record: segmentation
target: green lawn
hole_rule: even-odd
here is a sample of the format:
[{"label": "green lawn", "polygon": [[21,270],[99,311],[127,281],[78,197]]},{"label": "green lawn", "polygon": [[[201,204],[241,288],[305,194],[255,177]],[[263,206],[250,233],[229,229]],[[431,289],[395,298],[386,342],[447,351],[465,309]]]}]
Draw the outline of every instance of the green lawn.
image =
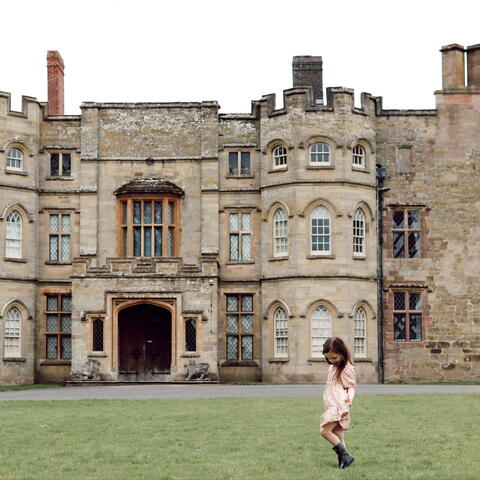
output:
[{"label": "green lawn", "polygon": [[318,418],[322,410],[320,398],[309,398],[166,400],[59,401],[0,401],[0,479],[19,480],[172,480],[176,479],[215,480],[263,480],[384,479],[479,480],[480,464],[476,453],[480,423],[480,395],[447,395],[357,396],[354,403],[352,428],[347,434],[347,445],[358,460],[347,470],[336,470],[336,457],[327,442],[318,435]]}]

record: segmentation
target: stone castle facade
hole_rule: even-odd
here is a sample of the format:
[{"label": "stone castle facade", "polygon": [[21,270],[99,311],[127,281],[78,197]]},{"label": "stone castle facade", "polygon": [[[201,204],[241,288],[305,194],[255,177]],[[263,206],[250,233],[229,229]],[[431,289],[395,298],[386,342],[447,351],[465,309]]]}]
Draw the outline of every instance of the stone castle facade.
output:
[{"label": "stone castle facade", "polygon": [[383,110],[381,98],[362,93],[360,108],[355,106],[351,88],[327,88],[323,99],[322,57],[293,57],[293,88],[284,91],[284,107],[276,110],[274,94],[253,102],[250,114],[220,114],[217,102],[167,103],[83,103],[80,116],[63,114],[63,60],[57,51],[48,52],[48,104],[24,96],[22,112],[11,111],[9,94],[0,92],[0,362],[0,383],[60,382],[81,373],[87,361],[96,360],[102,381],[176,381],[186,379],[185,366],[192,361],[209,364],[210,378],[222,381],[324,382],[327,366],[321,353],[324,339],[335,334],[345,339],[354,353],[359,382],[477,380],[480,376],[479,210],[480,202],[480,44],[466,48],[456,44],[443,47],[443,88],[435,92],[437,105],[435,110]]}]

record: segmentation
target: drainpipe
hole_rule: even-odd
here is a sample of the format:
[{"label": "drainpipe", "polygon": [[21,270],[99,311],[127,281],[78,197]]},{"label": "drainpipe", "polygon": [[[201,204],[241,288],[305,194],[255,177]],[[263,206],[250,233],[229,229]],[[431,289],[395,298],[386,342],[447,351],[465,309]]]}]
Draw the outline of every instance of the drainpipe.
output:
[{"label": "drainpipe", "polygon": [[384,181],[387,177],[387,171],[381,164],[377,164],[376,173],[377,182],[376,197],[377,213],[376,211],[377,235],[377,320],[378,342],[378,383],[384,384],[384,320],[383,297],[383,289],[384,285],[383,274],[383,234],[382,223],[383,201],[383,193],[390,189],[384,187]]}]

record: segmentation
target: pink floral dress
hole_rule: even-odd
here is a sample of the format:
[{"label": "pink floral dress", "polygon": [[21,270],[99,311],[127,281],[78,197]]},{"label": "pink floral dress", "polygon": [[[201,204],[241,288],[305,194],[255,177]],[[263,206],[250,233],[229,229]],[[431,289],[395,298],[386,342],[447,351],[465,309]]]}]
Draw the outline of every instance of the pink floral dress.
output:
[{"label": "pink floral dress", "polygon": [[320,419],[320,427],[332,422],[338,422],[343,430],[347,430],[350,424],[350,407],[348,403],[348,397],[347,393],[348,389],[356,387],[356,379],[355,368],[348,362],[341,374],[339,380],[336,379],[337,367],[330,365],[326,384],[323,396],[325,410]]}]

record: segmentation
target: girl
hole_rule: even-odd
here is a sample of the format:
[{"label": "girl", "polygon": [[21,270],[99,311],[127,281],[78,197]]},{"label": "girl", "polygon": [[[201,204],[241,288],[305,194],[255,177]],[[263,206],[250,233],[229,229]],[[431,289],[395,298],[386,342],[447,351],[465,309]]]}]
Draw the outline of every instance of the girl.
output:
[{"label": "girl", "polygon": [[355,369],[352,364],[351,355],[350,350],[343,340],[337,337],[332,337],[327,339],[323,346],[323,353],[327,361],[330,365],[323,398],[325,406],[325,412],[322,414],[320,422],[320,434],[333,445],[333,450],[338,454],[338,462],[339,468],[346,468],[354,462],[355,458],[348,453],[344,441],[344,432],[348,429],[350,422],[350,407],[355,394],[356,379],[355,378]]}]

